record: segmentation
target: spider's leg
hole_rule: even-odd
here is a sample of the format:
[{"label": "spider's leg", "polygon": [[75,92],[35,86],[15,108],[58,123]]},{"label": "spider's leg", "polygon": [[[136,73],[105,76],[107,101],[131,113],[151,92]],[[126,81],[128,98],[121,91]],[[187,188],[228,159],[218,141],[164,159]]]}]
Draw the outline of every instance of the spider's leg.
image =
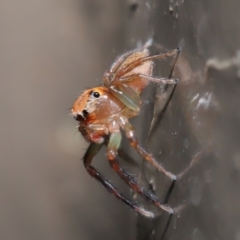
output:
[{"label": "spider's leg", "polygon": [[123,83],[115,85],[110,86],[109,90],[110,90],[112,94],[120,100],[126,106],[135,112],[138,113],[140,110],[141,99],[139,95],[132,89],[125,84],[121,84]]},{"label": "spider's leg", "polygon": [[176,56],[172,65],[171,72],[170,70],[169,78],[172,78],[173,72],[178,59],[179,55],[181,51],[181,48],[177,48],[177,51]]},{"label": "spider's leg", "polygon": [[136,203],[131,201],[124,196],[120,193],[119,193],[118,189],[114,186],[97,171],[91,164],[93,157],[97,154],[100,149],[102,145],[102,144],[91,143],[87,151],[84,156],[84,163],[85,167],[89,174],[101,183],[109,192],[122,201],[137,212],[147,217],[153,218],[155,214],[150,211],[146,210],[141,206],[140,206]]},{"label": "spider's leg", "polygon": [[169,206],[161,203],[157,198],[156,196],[142,188],[137,182],[135,178],[132,176],[125,170],[121,167],[116,159],[116,152],[117,144],[121,138],[121,133],[119,132],[117,133],[113,133],[110,138],[108,148],[108,158],[110,165],[115,172],[117,172],[120,177],[135,191],[139,194],[145,199],[151,202],[158,207],[167,212],[172,215],[175,211],[180,211],[180,207],[173,209]]},{"label": "spider's leg", "polygon": [[156,159],[142,147],[140,146],[136,137],[135,134],[133,126],[129,123],[128,119],[122,116],[118,119],[120,119],[120,125],[123,129],[124,130],[126,135],[129,140],[131,145],[141,156],[155,167],[161,172],[163,173],[172,180],[175,181],[178,179],[182,178],[189,170],[192,166],[194,164],[198,161],[203,152],[203,150],[198,152],[193,158],[187,167],[180,173],[176,175],[166,170],[165,169],[164,167],[160,165]]},{"label": "spider's leg", "polygon": [[157,83],[174,84],[175,84],[179,81],[176,79],[156,78],[142,74],[134,74],[129,76],[118,79],[120,80],[115,81],[115,84],[109,87],[110,92],[122,102],[126,106],[132,110],[137,114],[140,110],[141,99],[139,95],[139,92],[141,92],[145,85],[146,86],[148,81],[152,81]]},{"label": "spider's leg", "polygon": [[[177,85],[175,83],[172,88],[168,98],[163,107],[161,112],[156,116],[153,117],[152,121],[151,122],[148,135],[147,140],[146,142],[148,143],[150,139],[155,131],[155,130],[161,121],[164,115],[171,100],[175,91]],[[180,49],[176,56],[172,65],[171,72],[170,70],[169,77],[167,78],[171,79],[173,74],[174,69],[180,53]],[[155,113],[156,108],[154,105],[154,115],[156,114]],[[166,86],[166,90],[167,88],[169,86]]]},{"label": "spider's leg", "polygon": [[119,68],[124,62],[124,61],[138,50],[138,51],[140,51],[148,47],[147,46],[146,44],[142,49],[136,49],[128,52],[124,54],[117,58],[115,62],[114,62],[109,70],[105,72],[103,78],[103,82],[105,86],[110,86],[111,84],[112,78]]},{"label": "spider's leg", "polygon": [[146,160],[159,170],[159,171],[163,173],[167,176],[174,181],[177,179],[177,176],[170,172],[164,169],[151,154],[147,152],[144,148],[140,146],[137,139],[135,135],[134,129],[130,123],[129,123],[128,119],[122,116],[120,118],[120,124],[123,129],[124,130],[126,135],[130,142],[131,146],[135,148],[138,153]]},{"label": "spider's leg", "polygon": [[129,51],[119,57],[118,58],[112,65],[110,71],[111,73],[115,73],[124,61],[131,55],[135,52],[136,52],[136,49]]},{"label": "spider's leg", "polygon": [[204,152],[204,150],[201,150],[197,152],[192,159],[188,165],[181,173],[177,174],[177,179],[181,179],[191,168],[200,158]]},{"label": "spider's leg", "polygon": [[176,84],[178,81],[178,79],[166,78],[162,78],[154,77],[142,74],[134,74],[132,75],[120,78],[119,81],[121,81],[123,83],[128,85],[128,84],[136,81],[140,81],[145,80],[157,83],[170,84]]},{"label": "spider's leg", "polygon": [[124,68],[118,71],[115,77],[116,79],[119,78],[129,72],[133,69],[143,64],[144,62],[151,61],[159,59],[165,59],[172,56],[176,55],[178,56],[181,50],[182,49],[178,48],[177,49],[164,53],[159,54],[151,56],[149,56],[137,59],[137,60],[132,63],[128,65]]}]

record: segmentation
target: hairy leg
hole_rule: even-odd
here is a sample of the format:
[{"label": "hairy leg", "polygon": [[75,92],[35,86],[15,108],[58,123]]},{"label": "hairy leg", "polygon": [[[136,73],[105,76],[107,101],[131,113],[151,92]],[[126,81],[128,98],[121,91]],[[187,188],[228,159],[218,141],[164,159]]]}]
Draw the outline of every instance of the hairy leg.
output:
[{"label": "hairy leg", "polygon": [[141,65],[145,62],[160,59],[165,59],[172,56],[176,55],[178,56],[181,50],[182,49],[178,48],[177,49],[170,51],[166,53],[159,54],[152,56],[144,57],[139,59],[128,65],[124,68],[120,70],[116,73],[115,79],[119,78],[129,72],[133,69]]}]

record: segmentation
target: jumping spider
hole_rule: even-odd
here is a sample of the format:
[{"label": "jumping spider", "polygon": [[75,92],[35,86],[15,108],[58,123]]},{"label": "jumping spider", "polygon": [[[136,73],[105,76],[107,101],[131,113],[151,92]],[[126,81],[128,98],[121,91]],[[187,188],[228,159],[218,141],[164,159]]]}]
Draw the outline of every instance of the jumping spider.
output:
[{"label": "jumping spider", "polygon": [[175,181],[177,176],[165,170],[152,155],[139,145],[134,129],[128,119],[133,117],[139,114],[142,101],[140,95],[147,85],[151,82],[167,84],[175,84],[179,81],[176,79],[158,78],[153,76],[153,61],[159,59],[165,59],[171,56],[176,56],[174,66],[180,52],[180,48],[164,53],[150,56],[147,48],[143,47],[143,49],[128,52],[120,57],[114,62],[109,71],[106,71],[103,77],[103,86],[95,87],[84,91],[75,102],[71,110],[72,115],[79,123],[78,129],[86,140],[91,143],[83,158],[85,167],[89,174],[100,182],[112,194],[139,213],[147,217],[154,217],[154,213],[145,209],[141,206],[125,197],[103,176],[91,165],[92,159],[99,151],[103,144],[107,144],[107,157],[111,167],[130,187],[144,198],[163,210],[171,214],[174,213],[174,209],[167,205],[162,203],[151,193],[143,189],[129,173],[121,167],[116,159],[122,138],[120,128],[124,131],[131,145],[142,157],[172,180]]}]

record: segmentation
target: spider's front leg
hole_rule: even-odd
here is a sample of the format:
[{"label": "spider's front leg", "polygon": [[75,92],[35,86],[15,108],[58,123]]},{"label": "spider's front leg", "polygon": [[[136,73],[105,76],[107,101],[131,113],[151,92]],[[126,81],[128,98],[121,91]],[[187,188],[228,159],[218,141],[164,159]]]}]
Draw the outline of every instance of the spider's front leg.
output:
[{"label": "spider's front leg", "polygon": [[142,188],[137,182],[137,180],[125,170],[121,167],[116,159],[117,151],[120,145],[121,139],[121,133],[119,132],[115,132],[111,134],[108,145],[108,150],[107,154],[110,165],[115,172],[117,172],[120,177],[135,191],[139,194],[145,199],[151,202],[156,206],[169,213],[169,214],[173,214],[174,212],[178,211],[183,207],[181,206],[174,209],[173,209],[169,206],[165,204],[163,204],[158,200],[156,196]]},{"label": "spider's front leg", "polygon": [[89,174],[97,180],[112,194],[119,199],[132,208],[137,212],[147,217],[153,218],[154,217],[154,213],[145,209],[137,204],[137,203],[131,201],[121,194],[116,187],[111,184],[108,180],[91,165],[92,160],[94,156],[98,153],[101,148],[103,144],[101,144],[91,143],[84,156],[84,165]]}]

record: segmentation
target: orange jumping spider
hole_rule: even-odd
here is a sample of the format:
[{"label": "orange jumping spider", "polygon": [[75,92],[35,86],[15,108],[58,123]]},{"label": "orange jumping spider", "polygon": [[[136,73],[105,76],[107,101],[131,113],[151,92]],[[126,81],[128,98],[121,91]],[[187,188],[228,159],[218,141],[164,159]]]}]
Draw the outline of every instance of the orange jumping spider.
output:
[{"label": "orange jumping spider", "polygon": [[142,49],[129,52],[121,56],[114,62],[109,71],[106,71],[103,77],[103,86],[96,87],[86,90],[75,102],[71,110],[72,115],[79,123],[78,129],[90,144],[90,145],[83,158],[85,167],[89,174],[100,182],[112,194],[139,213],[148,217],[154,217],[154,213],[145,209],[141,206],[125,197],[103,176],[91,165],[92,159],[99,151],[103,144],[107,144],[107,155],[110,165],[131,188],[138,193],[145,199],[151,202],[158,207],[171,214],[175,211],[170,206],[161,203],[156,196],[140,187],[136,180],[125,170],[121,167],[116,159],[122,138],[120,128],[124,131],[132,147],[146,160],[160,171],[174,181],[177,179],[177,176],[165,170],[152,155],[139,145],[133,126],[130,124],[129,119],[139,114],[142,101],[140,96],[142,92],[150,82],[169,84],[175,84],[179,81],[176,79],[158,78],[153,76],[153,61],[159,59],[164,59],[172,56],[176,56],[176,60],[180,52],[180,48],[161,54],[150,56],[147,48]]}]

